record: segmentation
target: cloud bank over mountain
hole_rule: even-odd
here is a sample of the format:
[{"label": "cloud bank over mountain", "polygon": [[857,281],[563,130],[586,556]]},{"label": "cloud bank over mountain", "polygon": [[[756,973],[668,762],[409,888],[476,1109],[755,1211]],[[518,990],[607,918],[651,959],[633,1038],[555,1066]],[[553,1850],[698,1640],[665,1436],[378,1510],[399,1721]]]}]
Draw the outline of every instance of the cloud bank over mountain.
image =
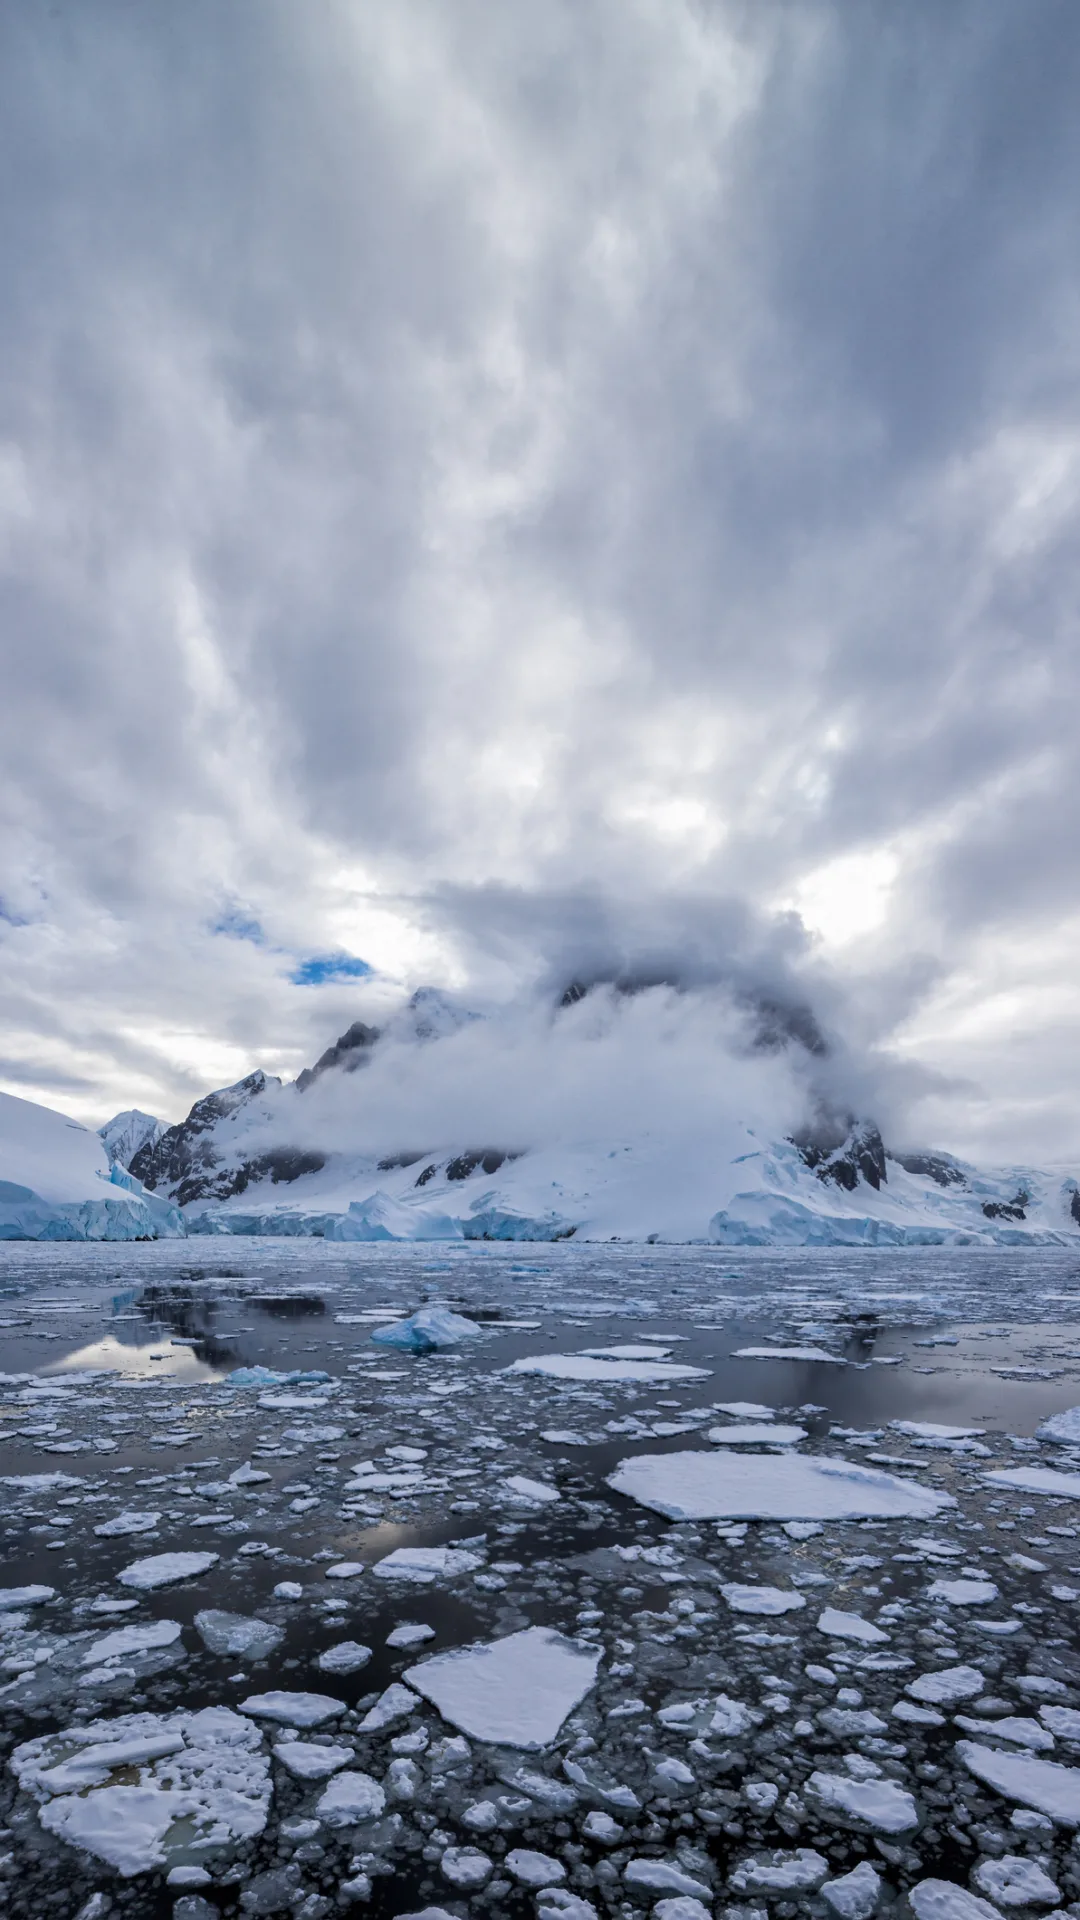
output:
[{"label": "cloud bank over mountain", "polygon": [[[737,1024],[751,980],[812,1006],[850,1083],[959,1151],[1056,1156],[1080,1145],[1076,1080],[1077,573],[1078,41],[1067,0],[774,5],[594,1],[493,11],[470,0],[129,8],[9,9],[0,27],[0,150],[17,188],[0,206],[6,277],[0,296],[0,985],[2,1086],[96,1121],[131,1105],[175,1119],[200,1094],[260,1065],[291,1078],[353,1021],[431,980],[486,1006],[623,966],[694,988],[618,1004],[601,1047],[614,1102],[637,1051],[660,1104],[680,1048],[694,1102],[711,1099],[698,1010],[722,1000]],[[513,1068],[484,1057],[509,1127],[514,1072],[552,1078],[529,1111],[577,1098],[572,1067],[540,1040]],[[745,1098],[788,1100],[779,1057],[754,1056]],[[498,1020],[460,1053],[497,1047]]]}]

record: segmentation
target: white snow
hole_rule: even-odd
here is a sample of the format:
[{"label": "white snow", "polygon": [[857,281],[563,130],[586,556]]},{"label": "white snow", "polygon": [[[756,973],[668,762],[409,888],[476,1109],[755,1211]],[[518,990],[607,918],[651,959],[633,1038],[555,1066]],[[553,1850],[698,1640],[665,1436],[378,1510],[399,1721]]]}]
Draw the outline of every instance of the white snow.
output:
[{"label": "white snow", "polygon": [[952,1580],[942,1579],[934,1581],[927,1590],[928,1599],[950,1605],[965,1606],[977,1606],[991,1603],[998,1597],[999,1591],[995,1583],[989,1580],[982,1580],[960,1578]]},{"label": "white snow", "polygon": [[873,1623],[857,1614],[829,1607],[824,1609],[817,1619],[818,1631],[830,1636],[870,1644],[880,1644],[888,1641],[889,1635]]},{"label": "white snow", "polygon": [[360,1725],[363,1732],[379,1731],[395,1721],[409,1716],[419,1703],[416,1693],[398,1682],[393,1682],[384,1691],[366,1714]]},{"label": "white snow", "polygon": [[956,1504],[951,1496],[877,1470],[842,1461],[794,1455],[748,1456],[699,1451],[632,1456],[622,1461],[606,1482],[614,1489],[673,1519],[801,1519],[826,1520],[905,1517],[926,1518]]},{"label": "white snow", "polygon": [[1051,1416],[1036,1429],[1036,1438],[1063,1444],[1080,1444],[1080,1406],[1062,1410]]},{"label": "white snow", "polygon": [[1080,1771],[1024,1753],[1001,1752],[976,1742],[962,1740],[956,1744],[956,1755],[973,1774],[1007,1798],[1044,1814],[1060,1825],[1080,1826]]},{"label": "white snow", "polygon": [[493,1861],[477,1848],[452,1846],[445,1849],[440,1860],[440,1871],[454,1885],[467,1889],[482,1886],[489,1877],[493,1868]]},{"label": "white snow", "polygon": [[893,1781],[882,1779],[857,1780],[852,1776],[814,1771],[806,1782],[803,1792],[823,1817],[845,1824],[864,1826],[879,1832],[894,1834],[910,1831],[918,1825],[918,1815],[912,1795]]},{"label": "white snow", "polygon": [[505,1867],[520,1884],[538,1888],[557,1884],[565,1879],[566,1871],[561,1862],[548,1855],[524,1848],[512,1848],[505,1857]]},{"label": "white snow", "polygon": [[519,1498],[531,1504],[540,1505],[558,1502],[562,1497],[557,1489],[522,1475],[509,1476],[502,1485]]},{"label": "white snow", "polygon": [[708,1431],[707,1438],[711,1443],[729,1445],[795,1445],[806,1438],[806,1429],[793,1425],[755,1423],[713,1427]]},{"label": "white snow", "polygon": [[240,1703],[240,1712],[287,1726],[303,1728],[316,1726],[345,1712],[345,1703],[333,1697],[315,1693],[274,1690],[261,1694],[249,1696]]},{"label": "white snow", "polygon": [[530,1627],[495,1641],[441,1653],[406,1670],[405,1680],[434,1704],[445,1719],[465,1733],[480,1740],[531,1750],[545,1747],[555,1739],[564,1720],[594,1686],[601,1651],[570,1640],[544,1627]]},{"label": "white snow", "polygon": [[136,1654],[172,1645],[180,1638],[182,1630],[180,1623],[168,1619],[142,1625],[121,1628],[93,1643],[82,1657],[81,1664],[85,1667],[124,1656]]},{"label": "white snow", "polygon": [[864,1860],[848,1873],[829,1882],[821,1888],[821,1895],[826,1904],[839,1920],[869,1920],[879,1904],[882,1888],[881,1878],[869,1861]]},{"label": "white snow", "polygon": [[348,1826],[376,1818],[385,1810],[385,1795],[381,1786],[365,1772],[344,1769],[334,1775],[316,1805],[316,1816],[326,1825],[332,1828]]},{"label": "white snow", "polygon": [[318,1656],[317,1665],[321,1671],[333,1673],[350,1673],[362,1669],[372,1658],[372,1648],[355,1641],[342,1641],[325,1650]]},{"label": "white snow", "polygon": [[972,1876],[976,1886],[998,1906],[1007,1909],[1054,1905],[1061,1897],[1060,1888],[1037,1862],[1021,1856],[1007,1855],[996,1859],[982,1859],[975,1868]]},{"label": "white snow", "polygon": [[121,1584],[142,1591],[150,1591],[195,1577],[207,1571],[218,1562],[220,1556],[215,1552],[174,1552],[152,1556],[129,1564],[117,1577]]},{"label": "white snow", "polygon": [[0,1588],[0,1611],[17,1610],[38,1605],[55,1598],[56,1588],[44,1585],[28,1585],[19,1587]]},{"label": "white snow", "polygon": [[405,1647],[421,1643],[435,1636],[435,1629],[423,1623],[403,1622],[386,1636],[386,1645],[396,1647]]},{"label": "white snow", "polygon": [[743,1861],[730,1873],[729,1886],[738,1893],[772,1893],[780,1895],[816,1891],[828,1876],[829,1865],[825,1857],[813,1849],[801,1847],[790,1851],[779,1850]]},{"label": "white snow", "polygon": [[731,1583],[721,1585],[720,1591],[726,1603],[732,1611],[740,1613],[774,1616],[803,1609],[806,1605],[805,1597],[800,1593],[764,1585],[743,1585]]},{"label": "white snow", "polygon": [[423,1585],[431,1584],[438,1579],[454,1579],[483,1565],[481,1558],[465,1549],[456,1549],[448,1547],[414,1548],[397,1548],[375,1564],[371,1571],[379,1578]]}]

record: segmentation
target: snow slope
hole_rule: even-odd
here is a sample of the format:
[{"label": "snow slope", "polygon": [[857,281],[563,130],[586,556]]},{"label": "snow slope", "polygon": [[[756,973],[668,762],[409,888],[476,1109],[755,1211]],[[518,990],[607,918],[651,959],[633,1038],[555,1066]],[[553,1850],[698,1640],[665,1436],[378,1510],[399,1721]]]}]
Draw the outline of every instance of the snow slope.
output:
[{"label": "snow slope", "polygon": [[52,1109],[0,1093],[0,1239],[58,1240],[155,1238],[184,1232],[183,1221],[170,1201],[146,1191],[118,1165],[112,1165],[100,1136]]},{"label": "snow slope", "polygon": [[165,1131],[164,1123],[138,1109],[128,1109],[117,1114],[98,1131],[111,1161],[119,1163],[123,1168],[128,1169],[135,1154],[146,1148],[155,1146]]}]

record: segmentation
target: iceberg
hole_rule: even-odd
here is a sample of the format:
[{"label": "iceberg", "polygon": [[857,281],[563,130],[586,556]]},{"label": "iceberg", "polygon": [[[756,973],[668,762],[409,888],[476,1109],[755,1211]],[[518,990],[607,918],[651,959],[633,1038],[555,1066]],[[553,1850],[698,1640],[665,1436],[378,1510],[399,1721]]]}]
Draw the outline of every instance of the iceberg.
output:
[{"label": "iceberg", "polygon": [[481,1330],[475,1323],[445,1307],[436,1305],[420,1309],[404,1320],[379,1327],[373,1331],[371,1338],[374,1343],[413,1353],[424,1353],[457,1346],[480,1335]]}]

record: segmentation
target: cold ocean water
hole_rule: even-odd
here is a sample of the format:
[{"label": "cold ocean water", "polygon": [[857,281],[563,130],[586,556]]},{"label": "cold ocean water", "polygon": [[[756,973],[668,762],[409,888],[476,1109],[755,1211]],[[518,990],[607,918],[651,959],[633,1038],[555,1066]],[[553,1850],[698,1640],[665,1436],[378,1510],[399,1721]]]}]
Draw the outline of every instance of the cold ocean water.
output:
[{"label": "cold ocean water", "polygon": [[[450,1913],[586,1920],[596,1916],[907,1915],[934,1920],[1076,1909],[1080,1893],[1080,1419],[1058,1439],[1035,1437],[1042,1421],[1080,1403],[1080,1259],[1060,1250],[757,1251],[585,1246],[422,1248],[231,1240],[223,1244],[2,1246],[0,1701],[3,1710],[0,1869],[11,1915],[137,1915]],[[480,1332],[438,1352],[404,1352],[371,1336],[433,1302],[473,1322]]]}]

